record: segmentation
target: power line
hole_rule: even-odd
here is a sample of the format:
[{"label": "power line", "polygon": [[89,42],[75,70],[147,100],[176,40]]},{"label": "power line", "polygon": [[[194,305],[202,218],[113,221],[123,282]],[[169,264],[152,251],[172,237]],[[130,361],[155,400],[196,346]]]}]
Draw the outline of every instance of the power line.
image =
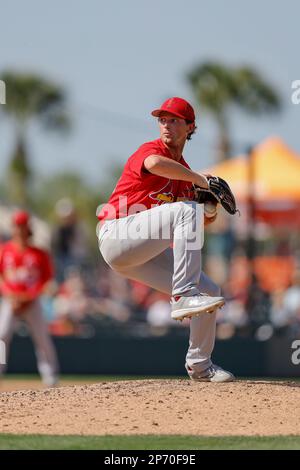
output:
[{"label": "power line", "polygon": [[88,104],[79,104],[75,105],[75,115],[78,113],[96,121],[101,121],[108,125],[121,127],[121,128],[136,132],[147,132],[150,125],[148,121],[114,111]]},{"label": "power line", "polygon": [[[79,114],[80,116],[84,116],[96,122],[103,122],[109,126],[118,127],[136,133],[141,133],[145,134],[149,132],[150,128],[150,122],[144,119],[138,118],[131,116],[115,111],[110,110],[100,107],[86,103],[78,103],[73,106],[75,116]],[[201,135],[201,143],[214,151],[216,150],[216,146],[214,141],[210,139],[205,136]]]}]

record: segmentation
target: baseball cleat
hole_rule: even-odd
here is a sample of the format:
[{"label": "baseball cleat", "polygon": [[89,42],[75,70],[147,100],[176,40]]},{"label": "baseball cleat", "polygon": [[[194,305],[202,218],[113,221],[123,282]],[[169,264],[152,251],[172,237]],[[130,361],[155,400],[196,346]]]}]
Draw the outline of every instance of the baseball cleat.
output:
[{"label": "baseball cleat", "polygon": [[185,318],[190,318],[198,316],[204,313],[212,313],[218,308],[223,306],[226,300],[222,297],[212,297],[204,293],[199,293],[201,294],[188,297],[181,296],[177,301],[173,298],[170,303],[171,303],[171,317],[176,320],[182,320]]},{"label": "baseball cleat", "polygon": [[213,364],[208,368],[203,371],[197,371],[197,364],[194,365],[194,368],[190,367],[185,363],[185,367],[189,376],[191,380],[196,381],[208,381],[216,383],[226,382],[230,382],[235,380],[234,375],[230,372],[223,369],[219,366]]}]

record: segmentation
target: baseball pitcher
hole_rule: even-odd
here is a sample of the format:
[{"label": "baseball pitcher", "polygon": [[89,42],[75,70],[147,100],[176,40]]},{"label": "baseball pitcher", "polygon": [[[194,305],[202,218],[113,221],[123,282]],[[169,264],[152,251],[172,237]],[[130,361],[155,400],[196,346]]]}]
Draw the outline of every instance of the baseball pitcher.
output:
[{"label": "baseball pitcher", "polygon": [[216,310],[224,304],[224,300],[217,285],[202,272],[201,267],[202,230],[204,224],[212,223],[216,217],[206,217],[198,200],[199,190],[212,197],[216,204],[225,200],[230,210],[235,213],[234,198],[220,183],[219,178],[193,172],[181,154],[186,142],[196,130],[194,110],[188,102],[181,98],[174,97],[165,101],[160,108],[153,111],[152,115],[158,118],[160,138],[144,144],[127,160],[122,174],[107,204],[100,208],[97,214],[99,220],[98,231],[99,249],[106,263],[117,272],[128,278],[139,281],[155,289],[171,296],[171,315],[174,320],[191,319],[189,347],[186,357],[186,369],[191,379],[221,382],[233,380],[233,375],[212,363],[211,356],[215,340]]}]

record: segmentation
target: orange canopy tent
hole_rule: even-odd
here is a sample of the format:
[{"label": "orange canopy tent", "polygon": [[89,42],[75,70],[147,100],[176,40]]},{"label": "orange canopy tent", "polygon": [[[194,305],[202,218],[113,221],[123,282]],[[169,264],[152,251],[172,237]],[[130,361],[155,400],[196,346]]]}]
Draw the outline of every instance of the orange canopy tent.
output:
[{"label": "orange canopy tent", "polygon": [[[251,156],[241,156],[223,162],[208,169],[207,172],[221,177],[228,181],[239,203],[247,203],[249,200],[249,194],[252,194],[255,202],[255,219],[260,220],[275,224],[281,223],[296,225],[300,226],[300,156],[288,148],[281,139],[275,137],[268,139],[259,145],[251,152]],[[251,158],[252,181],[250,180],[249,171],[249,158]]]}]

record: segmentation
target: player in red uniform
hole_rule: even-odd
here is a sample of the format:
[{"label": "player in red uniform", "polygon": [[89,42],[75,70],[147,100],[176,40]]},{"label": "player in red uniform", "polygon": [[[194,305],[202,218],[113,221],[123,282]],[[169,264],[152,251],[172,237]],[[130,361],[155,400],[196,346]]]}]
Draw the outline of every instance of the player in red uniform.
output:
[{"label": "player in red uniform", "polygon": [[186,369],[191,379],[218,382],[232,381],[234,377],[231,373],[212,363],[211,358],[215,340],[216,310],[226,302],[221,295],[220,288],[201,270],[201,258],[203,223],[208,224],[214,221],[215,217],[209,219],[203,218],[203,207],[194,200],[193,184],[208,190],[208,181],[206,175],[195,172],[189,167],[182,154],[186,141],[190,139],[195,130],[195,114],[191,105],[184,99],[175,96],[165,101],[160,108],[153,111],[152,115],[158,118],[160,138],[144,144],[127,160],[122,174],[107,204],[98,211],[99,226],[98,235],[100,252],[108,265],[122,275],[130,279],[136,280],[171,296],[171,317],[175,320],[190,318],[190,340],[186,360]]},{"label": "player in red uniform", "polygon": [[[42,314],[39,298],[47,284],[53,277],[53,269],[51,259],[47,252],[30,244],[31,232],[29,213],[23,211],[17,211],[13,216],[13,230],[12,239],[2,245],[0,255],[0,273],[2,300],[0,310],[0,339],[4,342],[6,349],[6,361],[10,342],[12,338],[17,319],[25,320],[29,328],[35,347],[38,369],[43,382],[47,386],[53,386],[57,383],[58,375],[58,363],[54,347],[48,332],[46,323]],[[0,375],[5,371],[5,364],[0,364]]]}]

